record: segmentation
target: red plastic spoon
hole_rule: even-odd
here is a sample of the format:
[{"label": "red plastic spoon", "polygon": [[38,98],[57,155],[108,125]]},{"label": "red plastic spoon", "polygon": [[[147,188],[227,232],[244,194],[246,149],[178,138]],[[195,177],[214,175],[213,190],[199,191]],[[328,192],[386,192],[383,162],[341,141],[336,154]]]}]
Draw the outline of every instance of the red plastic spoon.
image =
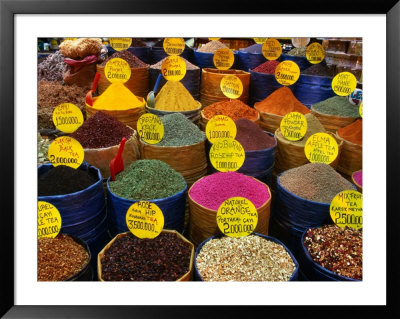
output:
[{"label": "red plastic spoon", "polygon": [[127,138],[123,137],[120,144],[117,155],[112,159],[110,163],[110,167],[111,177],[113,181],[115,181],[115,177],[116,175],[124,170],[124,166],[122,158],[122,154],[126,140],[126,139]]},{"label": "red plastic spoon", "polygon": [[88,105],[93,106],[93,100],[92,95],[95,91],[97,88],[100,77],[100,73],[98,71],[95,75],[94,81],[93,81],[91,90],[88,92],[85,98],[85,101]]}]

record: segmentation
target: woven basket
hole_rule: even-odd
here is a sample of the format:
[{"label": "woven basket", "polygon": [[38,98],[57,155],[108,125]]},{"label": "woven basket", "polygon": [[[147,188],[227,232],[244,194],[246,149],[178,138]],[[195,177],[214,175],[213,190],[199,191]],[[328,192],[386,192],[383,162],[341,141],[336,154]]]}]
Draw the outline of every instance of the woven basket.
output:
[{"label": "woven basket", "polygon": [[311,113],[318,118],[318,119],[327,131],[333,132],[334,133],[341,128],[342,128],[350,124],[356,120],[358,118],[337,116],[320,113],[313,108],[313,106],[311,106]]},{"label": "woven basket", "polygon": [[[113,146],[102,148],[85,148],[84,151],[85,161],[99,169],[101,173],[103,178],[107,179],[110,175],[110,168],[109,166],[112,159],[118,154],[119,144]],[[137,133],[134,129],[132,136],[126,141],[122,155],[124,167],[126,167],[140,158],[139,145]]]},{"label": "woven basket", "polygon": [[[189,236],[190,240],[196,247],[206,239],[216,234],[221,234],[216,221],[216,217],[217,211],[209,209],[196,202],[190,197],[190,189],[188,193],[190,208],[190,213]],[[271,196],[261,207],[257,208],[258,216],[258,222],[254,232],[260,233],[268,236],[270,213]],[[262,183],[267,188],[270,195],[272,194],[267,184]],[[260,183],[257,179],[253,178]]]},{"label": "woven basket", "polygon": [[353,172],[357,171],[362,169],[362,146],[352,143],[343,139],[336,133],[336,138],[343,142],[343,146],[341,156],[337,168],[338,171],[348,176],[352,176]]},{"label": "woven basket", "polygon": [[170,111],[160,110],[153,108],[149,107],[146,103],[145,107],[147,112],[154,114],[160,117],[161,116],[168,115],[176,113],[180,113],[184,115],[191,121],[194,123],[198,122],[200,118],[200,112],[202,108],[202,106],[200,102],[196,101],[198,105],[198,108],[194,110],[186,111]]},{"label": "woven basket", "polygon": [[[202,131],[205,131],[206,126],[209,120],[204,114],[203,109],[200,113],[200,117],[199,126]],[[260,114],[258,114],[256,119],[251,121],[257,125],[259,125],[260,121]]]},{"label": "woven basket", "polygon": [[[301,166],[305,164],[309,163],[304,151],[304,146],[293,145],[287,140],[277,133],[280,132],[280,127],[274,132],[278,142],[277,150],[278,149],[275,160],[275,173],[278,174],[289,169]],[[338,139],[334,133],[326,132],[331,136],[337,141],[338,145],[338,155],[334,161],[329,165],[335,169],[337,168],[340,158],[343,146],[343,141]]]},{"label": "woven basket", "polygon": [[[149,92],[149,66],[139,68],[131,68],[131,76],[128,81],[123,84],[135,95],[139,97],[146,97]],[[104,92],[108,87],[112,83],[105,78],[104,70],[105,66],[98,65],[96,65],[97,71],[101,75],[99,80],[98,87],[98,93],[100,94]]]},{"label": "woven basket", "polygon": [[274,114],[267,113],[259,110],[257,107],[257,103],[255,103],[254,108],[258,111],[259,111],[260,116],[259,125],[262,129],[274,134],[276,130],[280,127],[280,123],[283,118],[283,116]]},{"label": "woven basket", "polygon": [[353,172],[351,176],[352,178],[352,182],[355,186],[356,185],[358,191],[362,193],[362,186],[357,183],[354,178],[354,174],[360,171],[355,171],[357,172]]},{"label": "woven basket", "polygon": [[[178,239],[188,243],[190,245],[191,249],[191,254],[188,272],[178,279],[175,281],[188,281],[192,280],[193,276],[194,251],[194,247],[193,244],[175,230],[162,230],[163,233],[174,233],[177,237]],[[100,281],[104,281],[102,278],[102,269],[101,262],[104,257],[105,254],[112,245],[116,239],[123,237],[129,234],[130,234],[129,230],[128,232],[121,233],[115,236],[99,253],[97,259],[97,264],[98,280]]]},{"label": "woven basket", "polygon": [[200,100],[203,106],[204,107],[217,102],[230,100],[222,92],[220,88],[220,83],[222,79],[225,75],[234,75],[238,77],[242,81],[243,87],[243,93],[238,99],[247,104],[249,95],[250,79],[250,73],[244,71],[231,69],[229,70],[222,70],[211,68],[203,68],[202,71],[201,81]]},{"label": "woven basket", "polygon": [[[102,110],[96,109],[86,103],[86,113],[87,119],[89,118],[97,112],[100,111],[107,114],[112,116],[121,122],[137,131],[137,122],[140,116],[145,113],[145,106],[144,108],[145,103],[144,99],[140,97],[136,97],[143,102],[143,106],[127,110]],[[94,101],[98,98],[94,96],[93,101]]]}]

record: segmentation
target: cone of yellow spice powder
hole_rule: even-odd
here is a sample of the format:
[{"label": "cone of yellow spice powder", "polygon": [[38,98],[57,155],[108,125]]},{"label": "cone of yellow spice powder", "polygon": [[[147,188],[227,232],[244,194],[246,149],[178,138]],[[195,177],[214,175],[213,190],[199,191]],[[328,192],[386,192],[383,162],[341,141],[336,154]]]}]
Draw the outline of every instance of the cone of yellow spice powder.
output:
[{"label": "cone of yellow spice powder", "polygon": [[169,111],[177,111],[181,112],[188,111],[192,111],[200,108],[201,104],[192,97],[192,96],[182,83],[178,81],[167,81],[155,98],[155,104],[154,108],[158,110]]},{"label": "cone of yellow spice powder", "polygon": [[145,102],[143,98],[135,96],[123,83],[112,83],[100,96],[93,98],[93,105],[86,104],[86,110],[88,118],[93,115],[98,111],[101,111],[116,118],[118,120],[128,126],[136,130],[138,118],[145,112]]}]

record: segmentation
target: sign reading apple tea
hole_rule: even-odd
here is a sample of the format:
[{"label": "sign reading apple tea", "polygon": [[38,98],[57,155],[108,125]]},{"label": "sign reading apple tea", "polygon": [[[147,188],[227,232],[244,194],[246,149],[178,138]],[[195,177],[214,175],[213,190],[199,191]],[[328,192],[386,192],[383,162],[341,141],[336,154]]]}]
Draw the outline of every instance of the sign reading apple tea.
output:
[{"label": "sign reading apple tea", "polygon": [[61,215],[58,210],[55,206],[48,202],[42,201],[38,201],[37,224],[38,238],[46,237],[51,238],[55,238],[59,233],[61,229],[62,221]]}]

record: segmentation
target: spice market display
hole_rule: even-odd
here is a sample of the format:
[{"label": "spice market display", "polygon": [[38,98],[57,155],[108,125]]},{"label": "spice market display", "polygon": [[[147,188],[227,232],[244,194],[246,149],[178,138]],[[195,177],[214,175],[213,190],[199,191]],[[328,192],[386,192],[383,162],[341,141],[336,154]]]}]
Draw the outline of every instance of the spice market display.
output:
[{"label": "spice market display", "polygon": [[[38,95],[37,163],[38,167],[38,239],[37,243],[38,281],[363,281],[362,206],[362,71],[362,38],[111,38],[39,38],[37,75]],[[54,50],[43,51],[47,43],[57,43]]]}]

